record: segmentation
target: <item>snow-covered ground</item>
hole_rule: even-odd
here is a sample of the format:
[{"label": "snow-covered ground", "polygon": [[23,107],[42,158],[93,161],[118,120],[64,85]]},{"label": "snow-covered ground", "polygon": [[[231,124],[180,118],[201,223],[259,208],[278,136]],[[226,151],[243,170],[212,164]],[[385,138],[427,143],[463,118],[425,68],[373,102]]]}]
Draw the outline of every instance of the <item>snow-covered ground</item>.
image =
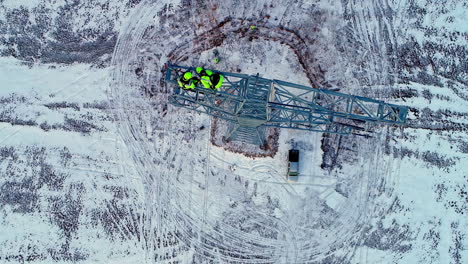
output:
[{"label": "snow-covered ground", "polygon": [[[467,188],[468,170],[467,5],[461,1],[332,1],[168,1],[109,0],[75,1],[24,1],[0,0],[0,218],[0,263],[458,263],[467,263]],[[251,158],[210,144],[211,117],[167,104],[172,89],[163,82],[163,64],[169,61],[185,65],[201,65],[226,71],[254,74],[316,87],[339,88],[342,92],[366,96],[410,107],[409,121],[404,127],[378,126],[372,137],[342,136],[291,130],[280,130],[277,153],[272,157]],[[286,180],[287,152],[293,140],[301,152],[299,182],[291,183]],[[213,49],[220,51],[221,63],[212,64]]]}]

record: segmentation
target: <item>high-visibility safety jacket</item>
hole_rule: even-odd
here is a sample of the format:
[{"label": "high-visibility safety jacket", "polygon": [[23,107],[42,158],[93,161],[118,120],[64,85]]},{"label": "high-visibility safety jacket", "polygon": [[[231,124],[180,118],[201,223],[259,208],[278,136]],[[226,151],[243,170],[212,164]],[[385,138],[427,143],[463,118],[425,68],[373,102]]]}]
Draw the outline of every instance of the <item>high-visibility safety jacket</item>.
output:
[{"label": "high-visibility safety jacket", "polygon": [[199,80],[195,77],[192,77],[192,73],[190,72],[186,72],[178,79],[178,83],[181,88],[186,89],[195,89],[195,87],[197,84]]},{"label": "high-visibility safety jacket", "polygon": [[222,86],[224,79],[223,75],[216,73],[215,73],[211,76],[211,80],[214,86],[214,89],[217,90]]},{"label": "high-visibility safety jacket", "polygon": [[215,90],[219,89],[222,85],[224,78],[221,74],[215,73],[209,70],[206,70],[201,67],[197,67],[196,70],[197,74],[200,76],[200,80],[202,84],[205,88],[210,88]]},{"label": "high-visibility safety jacket", "polygon": [[200,77],[200,81],[205,88],[210,89],[212,87],[212,83],[210,77],[205,75]]}]

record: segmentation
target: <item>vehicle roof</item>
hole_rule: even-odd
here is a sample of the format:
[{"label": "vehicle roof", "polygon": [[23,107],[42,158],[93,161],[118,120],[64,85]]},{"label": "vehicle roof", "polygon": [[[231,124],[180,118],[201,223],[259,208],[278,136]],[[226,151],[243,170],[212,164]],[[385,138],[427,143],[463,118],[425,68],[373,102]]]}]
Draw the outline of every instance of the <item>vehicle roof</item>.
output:
[{"label": "vehicle roof", "polygon": [[297,172],[298,172],[299,166],[298,162],[290,162],[290,171]]},{"label": "vehicle roof", "polygon": [[291,149],[293,150],[289,150],[289,161],[292,162],[298,162],[299,160],[299,150],[297,150]]}]

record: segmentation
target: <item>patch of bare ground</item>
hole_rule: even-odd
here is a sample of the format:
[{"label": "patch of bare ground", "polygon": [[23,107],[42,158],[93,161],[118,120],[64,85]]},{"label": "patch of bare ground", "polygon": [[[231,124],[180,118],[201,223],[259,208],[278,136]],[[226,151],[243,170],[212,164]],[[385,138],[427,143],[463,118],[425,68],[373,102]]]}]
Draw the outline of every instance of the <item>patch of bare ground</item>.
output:
[{"label": "patch of bare ground", "polygon": [[226,140],[226,138],[229,133],[229,125],[227,121],[213,118],[211,123],[210,140],[211,143],[216,146],[221,147],[228,151],[245,155],[245,156],[253,158],[260,157],[274,157],[278,150],[279,128],[266,128],[265,133],[265,142],[261,145],[256,145],[243,142],[234,141]]}]

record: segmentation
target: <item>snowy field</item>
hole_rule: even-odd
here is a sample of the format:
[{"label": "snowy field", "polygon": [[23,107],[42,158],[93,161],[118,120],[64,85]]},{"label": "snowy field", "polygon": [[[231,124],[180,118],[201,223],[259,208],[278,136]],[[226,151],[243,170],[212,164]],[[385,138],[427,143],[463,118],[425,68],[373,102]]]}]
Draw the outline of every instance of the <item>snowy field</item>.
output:
[{"label": "snowy field", "polygon": [[[287,0],[283,1],[103,0],[0,0],[0,263],[281,263],[352,264],[395,263],[468,263],[468,85],[468,4],[463,1],[401,0]],[[173,88],[164,83],[164,64],[168,61],[183,65],[201,65],[223,71],[250,74],[369,97],[409,107],[408,122],[403,127],[378,125],[371,137],[345,136],[281,129],[279,135],[277,152],[271,157],[249,157],[212,144],[209,137],[214,118],[167,104]],[[299,182],[291,183],[286,180],[287,152],[293,140],[301,152]],[[212,63],[215,48],[220,54],[220,64]]]}]

